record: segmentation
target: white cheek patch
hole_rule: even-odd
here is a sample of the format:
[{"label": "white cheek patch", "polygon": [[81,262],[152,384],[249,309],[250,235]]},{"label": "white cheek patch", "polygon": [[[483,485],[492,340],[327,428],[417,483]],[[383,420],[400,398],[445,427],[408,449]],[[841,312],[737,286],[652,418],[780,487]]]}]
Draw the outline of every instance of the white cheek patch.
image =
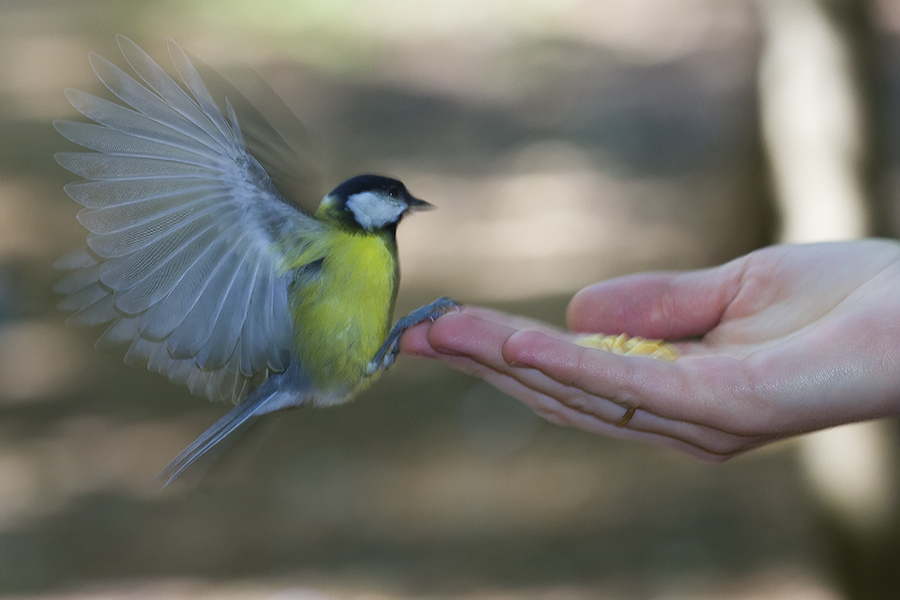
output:
[{"label": "white cheek patch", "polygon": [[403,202],[374,192],[368,191],[358,193],[349,197],[346,204],[353,214],[358,224],[366,230],[378,229],[398,220],[408,206]]}]

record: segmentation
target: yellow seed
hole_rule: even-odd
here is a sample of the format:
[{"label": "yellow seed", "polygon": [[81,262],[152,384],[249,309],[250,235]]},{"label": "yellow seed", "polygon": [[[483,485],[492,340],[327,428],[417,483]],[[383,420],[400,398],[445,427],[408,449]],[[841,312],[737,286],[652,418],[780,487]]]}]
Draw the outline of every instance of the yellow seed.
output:
[{"label": "yellow seed", "polygon": [[595,334],[582,337],[576,341],[576,345],[607,351],[626,356],[643,356],[671,362],[678,358],[677,352],[671,345],[661,340],[647,339],[640,337],[630,337],[624,334],[614,335]]}]

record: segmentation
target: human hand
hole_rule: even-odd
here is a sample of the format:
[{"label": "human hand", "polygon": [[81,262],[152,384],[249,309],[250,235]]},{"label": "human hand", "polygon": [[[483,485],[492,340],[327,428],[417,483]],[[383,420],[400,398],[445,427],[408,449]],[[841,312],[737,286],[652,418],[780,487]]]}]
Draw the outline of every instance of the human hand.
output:
[{"label": "human hand", "polygon": [[[647,273],[597,283],[579,292],[570,303],[567,318],[571,331],[628,335],[684,341],[673,343],[680,357],[671,363],[640,357],[622,356],[576,345],[577,336],[534,321],[472,306],[409,330],[400,343],[405,353],[432,357],[482,379],[522,401],[550,422],[679,449],[702,459],[721,460],[773,440],[834,425],[900,414],[900,244],[876,239],[852,242],[764,248],[716,268],[678,273]],[[627,427],[616,427],[628,413]]]}]

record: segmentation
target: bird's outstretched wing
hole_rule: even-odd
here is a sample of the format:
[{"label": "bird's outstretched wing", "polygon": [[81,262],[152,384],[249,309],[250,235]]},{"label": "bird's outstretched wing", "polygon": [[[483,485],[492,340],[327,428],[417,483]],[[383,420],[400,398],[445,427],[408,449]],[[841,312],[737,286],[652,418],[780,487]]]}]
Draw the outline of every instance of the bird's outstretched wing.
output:
[{"label": "bird's outstretched wing", "polygon": [[242,400],[252,378],[261,371],[284,371],[290,359],[291,323],[288,306],[289,275],[284,266],[284,247],[278,243],[289,230],[292,240],[302,240],[322,225],[287,200],[276,189],[260,163],[249,153],[231,103],[226,98],[224,116],[182,49],[169,39],[169,54],[183,86],[179,84],[131,40],[118,35],[119,47],[140,81],[98,55],[89,56],[94,72],[123,105],[72,89],[65,93],[75,108],[95,123],[57,121],[53,124],[64,137],[94,152],[60,152],[55,159],[64,167],[88,180],[66,185],[68,195],[84,207],[77,219],[89,230],[88,249],[62,258],[56,266],[72,271],[54,289],[66,295],[59,307],[74,312],[69,321],[85,325],[110,323],[98,343],[127,344],[126,362],[146,366],[212,399]]}]

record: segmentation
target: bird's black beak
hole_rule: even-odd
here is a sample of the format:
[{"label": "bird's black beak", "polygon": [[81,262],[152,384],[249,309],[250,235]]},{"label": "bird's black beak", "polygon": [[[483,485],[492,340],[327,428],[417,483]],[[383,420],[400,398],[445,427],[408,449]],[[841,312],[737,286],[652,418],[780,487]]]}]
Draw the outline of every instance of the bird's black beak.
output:
[{"label": "bird's black beak", "polygon": [[433,204],[417,198],[409,196],[407,200],[408,207],[407,212],[414,212],[430,210],[436,208]]}]

